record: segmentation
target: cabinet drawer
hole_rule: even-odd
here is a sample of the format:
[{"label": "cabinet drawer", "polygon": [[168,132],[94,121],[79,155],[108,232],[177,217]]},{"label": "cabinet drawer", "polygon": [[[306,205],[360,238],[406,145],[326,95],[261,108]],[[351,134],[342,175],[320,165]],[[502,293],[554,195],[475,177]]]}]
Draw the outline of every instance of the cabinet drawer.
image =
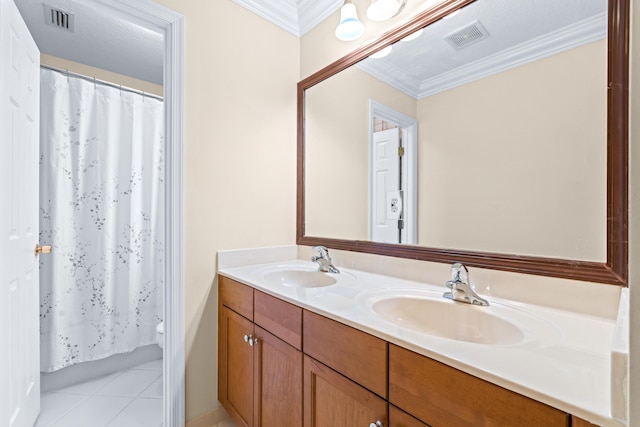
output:
[{"label": "cabinet drawer", "polygon": [[446,426],[526,426],[565,427],[569,425],[569,415],[561,411],[470,375],[418,354],[389,344],[389,401],[433,427]]},{"label": "cabinet drawer", "polygon": [[229,308],[248,319],[253,321],[253,288],[221,275],[219,275],[218,278],[220,304]]},{"label": "cabinet drawer", "polygon": [[348,326],[305,310],[303,310],[303,347],[305,353],[384,398],[387,396],[387,372],[388,362],[387,343],[383,340]]},{"label": "cabinet drawer", "polygon": [[302,309],[287,302],[256,290],[254,294],[254,322],[300,351],[302,348]]}]

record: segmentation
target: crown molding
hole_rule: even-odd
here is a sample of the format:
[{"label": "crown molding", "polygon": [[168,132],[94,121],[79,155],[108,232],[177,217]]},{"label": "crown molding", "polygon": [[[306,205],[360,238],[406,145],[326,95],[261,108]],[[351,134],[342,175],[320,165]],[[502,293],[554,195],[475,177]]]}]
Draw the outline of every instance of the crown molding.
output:
[{"label": "crown molding", "polygon": [[298,0],[298,14],[299,30],[300,36],[304,35],[335,12],[340,9],[344,2],[343,0]]},{"label": "crown molding", "polygon": [[528,63],[589,43],[606,38],[607,34],[607,14],[604,12],[571,25],[486,57],[420,82],[415,79],[407,78],[402,70],[396,67],[389,66],[383,71],[371,67],[366,60],[357,65],[360,69],[385,82],[415,99],[419,99]]},{"label": "crown molding", "polygon": [[344,0],[283,0],[275,1],[253,0],[231,0],[235,3],[249,10],[294,35],[300,37],[305,34],[340,8]]},{"label": "crown molding", "polygon": [[292,34],[299,37],[298,12],[297,4],[295,0],[282,0],[275,2],[268,2],[257,0],[231,0],[235,3],[266,19],[276,25]]}]

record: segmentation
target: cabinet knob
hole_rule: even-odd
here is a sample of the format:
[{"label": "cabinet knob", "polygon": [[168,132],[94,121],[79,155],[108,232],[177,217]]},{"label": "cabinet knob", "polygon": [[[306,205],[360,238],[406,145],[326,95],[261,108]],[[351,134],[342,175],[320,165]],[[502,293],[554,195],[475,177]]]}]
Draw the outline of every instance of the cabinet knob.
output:
[{"label": "cabinet knob", "polygon": [[244,341],[248,343],[251,346],[258,344],[258,338],[253,338],[253,336],[251,335],[244,335]]},{"label": "cabinet knob", "polygon": [[378,420],[374,423],[370,423],[370,426],[368,427],[384,427],[383,423],[381,422],[383,421]]}]

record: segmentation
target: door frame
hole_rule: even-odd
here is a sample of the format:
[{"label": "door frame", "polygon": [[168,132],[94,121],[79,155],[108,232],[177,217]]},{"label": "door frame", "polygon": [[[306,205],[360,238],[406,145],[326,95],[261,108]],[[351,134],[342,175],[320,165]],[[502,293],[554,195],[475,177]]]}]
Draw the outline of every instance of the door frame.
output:
[{"label": "door frame", "polygon": [[373,169],[373,147],[374,117],[378,117],[395,123],[401,128],[402,136],[407,138],[403,143],[405,153],[402,159],[403,175],[402,187],[404,198],[403,210],[407,213],[404,222],[406,233],[406,240],[403,244],[417,245],[417,207],[418,201],[417,196],[418,128],[417,119],[408,116],[372,99],[369,99],[368,136],[369,152],[368,157],[369,173],[368,186],[369,195],[368,212],[369,236],[372,236],[373,220],[372,216],[373,186],[374,173]]},{"label": "door frame", "polygon": [[185,422],[185,392],[184,379],[185,361],[184,316],[183,194],[184,182],[183,168],[184,106],[184,16],[151,0],[84,0],[126,20],[150,24],[164,32],[163,87],[165,114],[165,152],[166,156],[165,215],[165,242],[171,242],[165,245],[164,302],[163,399],[163,413],[164,425],[168,427],[183,427]]}]

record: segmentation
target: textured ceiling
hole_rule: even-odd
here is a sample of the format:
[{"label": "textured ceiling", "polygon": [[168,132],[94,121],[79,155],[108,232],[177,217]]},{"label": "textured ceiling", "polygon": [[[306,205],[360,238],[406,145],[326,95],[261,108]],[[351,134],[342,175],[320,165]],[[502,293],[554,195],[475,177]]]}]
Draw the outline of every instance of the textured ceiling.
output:
[{"label": "textured ceiling", "polygon": [[[99,68],[159,84],[163,84],[163,36],[160,30],[144,22],[134,22],[128,21],[108,10],[101,3],[85,0],[14,0],[41,52]],[[74,14],[75,27],[73,32],[46,24],[45,4]]]},{"label": "textured ceiling", "polygon": [[[358,64],[360,68],[416,98],[420,98],[452,87],[587,43],[605,38],[607,29],[607,0],[545,0],[525,1],[503,0],[477,0],[449,18],[441,20],[427,27],[416,40],[397,42],[388,56],[379,59],[369,58]],[[487,36],[461,48],[455,47],[446,40],[447,36],[478,22],[486,31]]]},{"label": "textured ceiling", "polygon": [[[518,49],[536,39],[545,37],[564,28],[573,28],[570,36],[583,43],[606,35],[606,16],[607,0],[477,0],[449,19],[442,20],[429,27],[418,40],[397,44],[390,56],[378,60],[368,59],[359,64],[362,69],[417,97],[430,93],[432,86],[443,86],[437,80],[451,80],[450,74],[461,67],[514,50],[516,56],[521,53]],[[162,85],[163,37],[160,30],[144,22],[131,22],[106,10],[100,3],[92,0],[15,0],[41,52],[152,82]],[[301,36],[338,10],[344,0],[231,0],[295,35]],[[476,42],[463,49],[455,49],[442,38],[477,20],[481,22],[489,34],[488,38]],[[75,17],[75,31],[71,32],[45,24],[45,4],[73,13]],[[559,40],[551,39],[545,48],[548,54],[552,53]],[[368,1],[363,0],[356,3],[359,8]],[[582,28],[591,18],[589,30]]]},{"label": "textured ceiling", "polygon": [[[163,82],[163,36],[159,30],[144,22],[131,22],[106,10],[100,3],[89,0],[14,0],[19,9],[41,52],[51,55],[159,84]],[[231,0],[297,36],[301,36],[334,12],[342,5],[343,0]],[[45,4],[75,14],[75,30],[71,32],[45,24]],[[202,1],[224,1],[222,0],[198,0]]]}]

